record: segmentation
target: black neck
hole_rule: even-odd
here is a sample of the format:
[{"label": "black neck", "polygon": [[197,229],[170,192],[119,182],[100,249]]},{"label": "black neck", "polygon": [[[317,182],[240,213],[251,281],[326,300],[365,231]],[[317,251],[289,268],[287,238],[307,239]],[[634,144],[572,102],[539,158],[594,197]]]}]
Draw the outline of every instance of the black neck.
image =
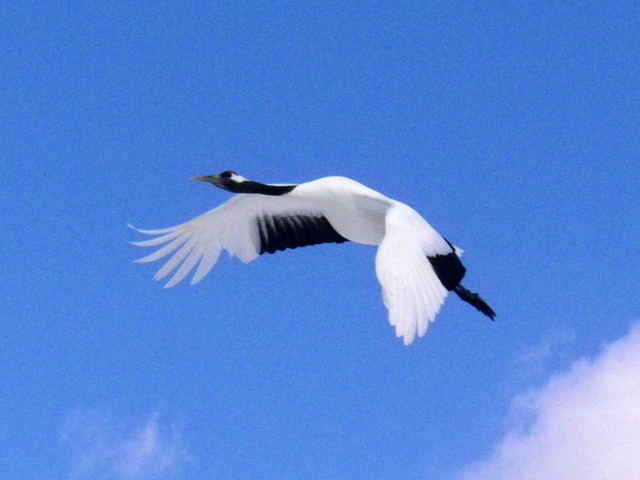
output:
[{"label": "black neck", "polygon": [[264,184],[252,181],[244,181],[234,185],[232,191],[235,193],[260,194],[274,196],[278,196],[286,194],[292,191],[297,185],[287,185],[277,186]]}]

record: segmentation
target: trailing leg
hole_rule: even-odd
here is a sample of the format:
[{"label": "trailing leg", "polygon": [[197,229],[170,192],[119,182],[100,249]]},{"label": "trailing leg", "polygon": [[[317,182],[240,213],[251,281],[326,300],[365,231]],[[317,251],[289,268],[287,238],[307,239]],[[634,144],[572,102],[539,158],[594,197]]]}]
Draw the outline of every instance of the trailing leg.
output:
[{"label": "trailing leg", "polygon": [[458,284],[452,289],[460,298],[462,300],[470,304],[487,316],[492,320],[494,320],[496,314],[488,305],[477,293],[473,293],[468,290],[460,284]]}]

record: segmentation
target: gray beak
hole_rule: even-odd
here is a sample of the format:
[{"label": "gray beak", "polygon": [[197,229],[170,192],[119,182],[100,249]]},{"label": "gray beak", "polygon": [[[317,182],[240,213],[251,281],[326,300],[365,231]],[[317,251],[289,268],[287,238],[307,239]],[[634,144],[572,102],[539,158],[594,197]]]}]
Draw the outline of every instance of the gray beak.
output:
[{"label": "gray beak", "polygon": [[209,176],[190,177],[190,180],[205,182],[214,184],[214,185],[218,186],[221,184],[221,180],[222,180],[219,175],[207,175]]}]

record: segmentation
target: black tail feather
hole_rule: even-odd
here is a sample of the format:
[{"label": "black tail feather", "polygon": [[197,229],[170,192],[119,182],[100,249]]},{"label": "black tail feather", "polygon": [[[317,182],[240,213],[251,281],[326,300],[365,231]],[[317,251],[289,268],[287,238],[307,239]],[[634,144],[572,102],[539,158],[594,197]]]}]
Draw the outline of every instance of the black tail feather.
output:
[{"label": "black tail feather", "polygon": [[472,305],[478,310],[487,316],[492,320],[494,320],[496,315],[495,313],[489,306],[477,293],[473,293],[468,290],[460,284],[459,284],[452,289],[460,298],[462,300]]}]

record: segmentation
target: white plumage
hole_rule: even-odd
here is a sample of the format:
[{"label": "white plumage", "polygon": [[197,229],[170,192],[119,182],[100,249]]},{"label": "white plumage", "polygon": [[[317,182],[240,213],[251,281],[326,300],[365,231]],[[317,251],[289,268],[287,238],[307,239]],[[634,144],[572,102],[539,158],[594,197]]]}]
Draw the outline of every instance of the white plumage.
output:
[{"label": "white plumage", "polygon": [[455,281],[457,285],[464,274],[464,268],[457,258],[462,253],[436,232],[420,215],[407,205],[391,199],[355,181],[342,177],[328,177],[297,185],[266,185],[249,181],[230,171],[220,175],[194,178],[233,192],[242,192],[218,207],[183,224],[160,230],[135,230],[156,237],[149,240],[132,243],[144,247],[162,247],[153,253],[136,261],[143,263],[170,257],[153,278],[159,280],[176,271],[164,287],[173,287],[195,269],[191,284],[197,284],[214,266],[222,250],[248,264],[263,253],[319,243],[348,241],[379,246],[376,258],[376,273],[381,284],[384,303],[388,309],[390,323],[395,326],[397,337],[404,337],[404,344],[411,344],[416,334],[424,336],[430,321],[434,320],[448,294],[436,259],[446,259],[462,269]]}]

